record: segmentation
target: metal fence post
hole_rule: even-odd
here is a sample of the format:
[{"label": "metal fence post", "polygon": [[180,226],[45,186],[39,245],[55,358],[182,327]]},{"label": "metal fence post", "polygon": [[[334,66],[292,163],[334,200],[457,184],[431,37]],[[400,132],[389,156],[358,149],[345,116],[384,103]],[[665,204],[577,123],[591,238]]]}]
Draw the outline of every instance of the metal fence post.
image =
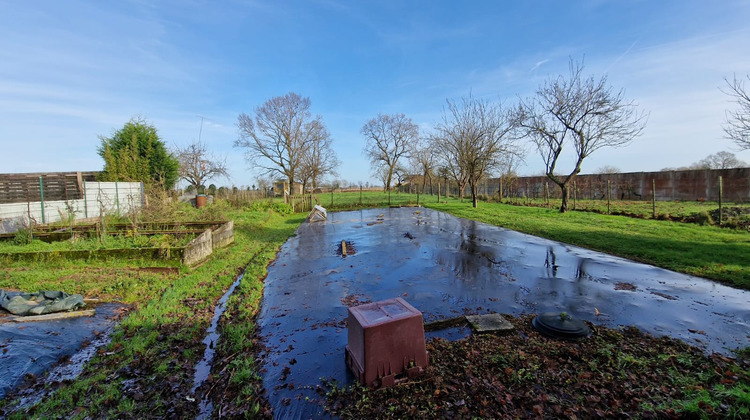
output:
[{"label": "metal fence post", "polygon": [[42,176],[39,176],[40,200],[41,198],[41,210],[42,224],[45,224],[45,214],[44,193],[43,180]]},{"label": "metal fence post", "polygon": [[719,226],[721,226],[723,217],[722,213],[723,183],[723,177],[719,175],[719,185],[718,183],[719,189],[719,198],[718,202],[719,206]]},{"label": "metal fence post", "polygon": [[611,180],[608,179],[607,182],[607,213],[609,216],[610,212],[610,208],[611,194]]},{"label": "metal fence post", "polygon": [[115,191],[116,189],[115,203],[118,217],[120,215],[119,196],[118,182],[116,180],[115,182]]},{"label": "metal fence post", "polygon": [[83,192],[84,210],[84,214],[85,218],[88,218],[87,199],[86,181],[83,181]]}]

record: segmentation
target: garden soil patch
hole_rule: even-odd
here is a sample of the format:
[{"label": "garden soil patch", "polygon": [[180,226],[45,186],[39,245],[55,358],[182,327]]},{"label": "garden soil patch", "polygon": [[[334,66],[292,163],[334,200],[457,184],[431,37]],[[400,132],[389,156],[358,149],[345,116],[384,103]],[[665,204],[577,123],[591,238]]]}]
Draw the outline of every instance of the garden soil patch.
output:
[{"label": "garden soil patch", "polygon": [[[480,335],[453,342],[437,338],[427,343],[431,363],[421,377],[385,389],[371,390],[361,386],[339,388],[335,382],[328,382],[323,400],[330,413],[346,418],[554,418],[669,418],[684,414],[671,407],[704,389],[719,385],[750,384],[748,360],[739,361],[719,355],[705,356],[701,350],[674,339],[647,336],[633,328],[614,330],[590,325],[595,331],[591,337],[578,341],[564,341],[548,338],[535,331],[531,325],[532,315],[510,319],[517,329],[515,333],[501,336]],[[736,409],[749,403],[740,401],[738,396],[729,396],[713,406],[707,401],[700,409],[710,417],[726,417],[737,413]]]}]

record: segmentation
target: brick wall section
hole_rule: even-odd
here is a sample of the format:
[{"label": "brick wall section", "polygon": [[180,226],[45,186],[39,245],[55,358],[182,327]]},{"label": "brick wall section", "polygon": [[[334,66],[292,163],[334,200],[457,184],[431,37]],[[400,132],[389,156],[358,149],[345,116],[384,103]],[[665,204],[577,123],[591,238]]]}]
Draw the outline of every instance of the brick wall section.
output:
[{"label": "brick wall section", "polygon": [[[612,199],[642,200],[650,200],[652,192],[652,180],[655,185],[656,199],[662,201],[680,200],[685,201],[701,200],[718,201],[719,195],[719,175],[723,179],[723,200],[729,202],[750,202],[750,168],[737,168],[720,170],[690,170],[655,172],[639,172],[612,174],[592,174],[578,175],[575,180],[578,199],[605,199],[607,191],[607,180],[610,180],[612,188]],[[545,176],[536,176],[532,177],[519,177],[511,182],[503,181],[504,197],[521,197],[544,198],[546,182],[551,198],[560,198],[560,189]],[[487,189],[490,194],[496,194],[500,183],[498,177],[487,181]],[[484,191],[484,186],[480,185],[480,193]]]}]

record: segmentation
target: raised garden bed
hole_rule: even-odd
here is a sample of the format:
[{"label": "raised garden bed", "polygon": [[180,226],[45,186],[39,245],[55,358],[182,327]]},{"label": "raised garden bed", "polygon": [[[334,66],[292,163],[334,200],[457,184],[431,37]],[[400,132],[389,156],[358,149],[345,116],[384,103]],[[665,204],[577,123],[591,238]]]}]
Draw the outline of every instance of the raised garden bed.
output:
[{"label": "raised garden bed", "polygon": [[[111,236],[122,235],[131,232],[146,236],[162,234],[178,235],[183,234],[199,234],[208,229],[214,230],[228,222],[224,221],[212,221],[208,222],[150,222],[134,224],[120,223],[106,225],[105,234]],[[72,236],[78,238],[95,238],[101,236],[100,225],[95,222],[77,224],[73,226],[49,225],[35,225],[32,232],[34,238],[48,243],[67,240]],[[11,240],[16,237],[16,233],[1,233],[0,240]]]},{"label": "raised garden bed", "polygon": [[[62,250],[0,253],[0,260],[13,261],[53,261],[62,259],[104,260],[115,259],[152,259],[175,260],[190,266],[196,265],[209,257],[213,250],[231,244],[234,240],[233,221],[221,222],[174,223],[175,227],[189,225],[193,227],[203,226],[205,230],[190,229],[201,234],[184,246],[176,247],[172,246],[102,249]],[[185,230],[161,230],[157,234],[186,234]],[[69,239],[70,231],[64,232]],[[127,225],[114,225],[119,226],[133,226]],[[118,234],[123,234],[122,229]],[[166,224],[158,224],[162,227]]]}]

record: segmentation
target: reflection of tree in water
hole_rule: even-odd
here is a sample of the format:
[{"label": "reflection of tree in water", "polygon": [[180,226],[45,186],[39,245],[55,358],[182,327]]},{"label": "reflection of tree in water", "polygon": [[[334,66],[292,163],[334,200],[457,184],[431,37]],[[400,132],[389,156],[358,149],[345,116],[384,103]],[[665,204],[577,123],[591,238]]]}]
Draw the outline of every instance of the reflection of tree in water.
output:
[{"label": "reflection of tree in water", "polygon": [[548,247],[545,262],[545,266],[547,269],[547,277],[557,277],[557,272],[558,266],[556,263],[556,256],[554,252],[554,247]]},{"label": "reflection of tree in water", "polygon": [[467,252],[469,254],[476,254],[479,247],[476,242],[476,222],[471,222],[467,228],[463,227],[461,234],[461,240],[460,249]]},{"label": "reflection of tree in water", "polygon": [[575,276],[576,280],[580,281],[583,280],[589,279],[592,277],[588,274],[586,266],[589,261],[588,259],[582,258],[580,259],[579,260],[578,265]]}]

